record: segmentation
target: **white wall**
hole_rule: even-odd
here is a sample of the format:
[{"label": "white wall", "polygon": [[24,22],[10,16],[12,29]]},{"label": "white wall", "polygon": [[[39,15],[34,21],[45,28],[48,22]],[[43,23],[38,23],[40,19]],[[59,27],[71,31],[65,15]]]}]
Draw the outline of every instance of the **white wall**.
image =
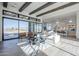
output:
[{"label": "white wall", "polygon": [[0,2],[0,41],[2,41],[2,7]]}]

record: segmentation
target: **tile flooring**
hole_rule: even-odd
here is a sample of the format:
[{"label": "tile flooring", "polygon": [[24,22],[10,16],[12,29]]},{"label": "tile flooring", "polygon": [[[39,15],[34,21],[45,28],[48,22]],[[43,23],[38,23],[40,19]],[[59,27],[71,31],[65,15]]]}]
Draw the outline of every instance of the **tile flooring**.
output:
[{"label": "tile flooring", "polygon": [[18,40],[19,39],[11,39],[13,40],[9,40],[2,42],[0,42],[0,56],[25,56],[24,52],[17,46]]},{"label": "tile flooring", "polygon": [[[72,40],[69,38],[61,38],[61,40],[59,44],[54,44],[56,45],[52,44],[52,42],[48,40],[46,40],[46,43],[44,45],[43,43],[44,49],[40,50],[41,51],[47,55],[50,56],[79,56],[79,41],[74,40],[76,39]],[[27,46],[21,46],[21,48],[27,55],[28,50],[27,52],[28,49]],[[44,47],[47,46],[48,46],[48,48]],[[30,47],[30,46],[29,45],[29,47]],[[30,49],[30,51],[31,51],[31,50]]]},{"label": "tile flooring", "polygon": [[[63,38],[62,36],[60,43],[58,45],[54,45],[51,42],[49,42],[48,41],[46,43],[50,45],[50,47],[46,48],[47,49],[41,50],[39,51],[39,53],[37,54],[37,56],[47,56],[48,55],[48,56],[79,56],[79,41],[78,41],[74,39],[73,41],[71,38]],[[8,40],[0,43],[0,56],[26,56],[26,53],[20,48],[20,46],[17,45],[18,42],[18,39],[14,39],[14,40]],[[22,45],[21,47],[23,47]],[[24,45],[24,46],[26,46]]]}]

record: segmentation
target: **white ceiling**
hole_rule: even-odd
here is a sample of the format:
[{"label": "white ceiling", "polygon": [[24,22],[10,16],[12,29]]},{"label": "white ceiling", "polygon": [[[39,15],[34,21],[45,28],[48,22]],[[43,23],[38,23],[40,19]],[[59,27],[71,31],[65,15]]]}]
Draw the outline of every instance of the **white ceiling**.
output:
[{"label": "white ceiling", "polygon": [[56,4],[51,5],[48,7],[43,9],[38,12],[35,13],[35,15],[37,15],[50,10],[58,7],[64,5],[68,3],[68,2],[65,3],[64,1],[63,3],[61,2],[57,3],[54,3]]},{"label": "white ceiling", "polygon": [[[65,14],[70,13],[72,13],[78,11],[79,10],[78,6],[79,8],[79,4],[78,4],[71,6],[57,11],[47,14],[46,14],[40,17],[41,18],[46,20],[47,18],[47,20],[54,17],[55,18],[57,16],[61,16]],[[29,6],[22,11],[22,14],[28,14],[32,11],[38,8],[48,2],[32,2]],[[45,12],[58,7],[66,4],[70,2],[58,2],[56,3],[51,5],[46,8],[43,9],[31,15],[32,16],[34,16],[37,17],[35,16],[41,13]],[[6,8],[11,9],[15,9],[15,11],[18,11],[20,8],[25,2],[9,2],[8,5],[8,7]],[[67,15],[65,15],[65,16],[66,16]]]},{"label": "white ceiling", "polygon": [[[64,14],[69,14],[74,12],[75,14],[78,10],[79,12],[79,7],[78,9],[79,4],[78,4],[71,6],[57,11],[41,16],[44,20],[45,19],[47,19],[60,16],[63,16]],[[65,16],[66,16],[67,15],[65,15]],[[48,18],[46,18],[46,17],[47,17]]]},{"label": "white ceiling", "polygon": [[47,2],[35,2],[31,3],[26,9],[24,9],[23,13],[27,13],[27,14],[41,6],[45,4]]},{"label": "white ceiling", "polygon": [[24,3],[25,2],[10,2],[9,1],[8,6],[7,8],[11,9],[15,9],[17,12],[18,10]]}]

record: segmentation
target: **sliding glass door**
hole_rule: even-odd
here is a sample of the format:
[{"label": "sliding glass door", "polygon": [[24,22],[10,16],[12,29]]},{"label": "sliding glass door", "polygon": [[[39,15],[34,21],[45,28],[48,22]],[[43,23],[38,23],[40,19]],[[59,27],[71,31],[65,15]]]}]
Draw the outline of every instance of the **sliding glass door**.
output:
[{"label": "sliding glass door", "polygon": [[42,24],[38,23],[37,26],[37,32],[42,32]]},{"label": "sliding glass door", "polygon": [[34,23],[32,22],[30,22],[30,27],[29,25],[30,29],[29,27],[30,32],[34,32]]},{"label": "sliding glass door", "polygon": [[29,28],[29,23],[25,21],[19,21],[19,36],[20,38],[24,38],[28,36]]},{"label": "sliding glass door", "polygon": [[28,32],[33,32],[37,33],[42,31],[42,24],[33,22],[27,22],[22,20],[18,20],[9,18],[3,18],[4,22],[3,20],[3,28],[4,40],[18,38],[26,38],[28,36]]},{"label": "sliding glass door", "polygon": [[34,32],[37,33],[37,23],[34,23]]},{"label": "sliding glass door", "polygon": [[4,30],[3,28],[4,34],[4,40],[15,38],[18,38],[18,20],[7,18],[3,18],[4,22],[3,21],[3,26]]}]

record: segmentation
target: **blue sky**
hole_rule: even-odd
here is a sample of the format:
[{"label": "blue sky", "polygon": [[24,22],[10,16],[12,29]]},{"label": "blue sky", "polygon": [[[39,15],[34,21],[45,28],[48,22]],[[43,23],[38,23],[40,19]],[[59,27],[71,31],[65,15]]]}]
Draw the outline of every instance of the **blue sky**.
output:
[{"label": "blue sky", "polygon": [[[4,18],[5,19],[4,22],[4,28],[10,28],[15,27],[13,28],[18,28],[18,22],[19,21],[15,20]],[[20,27],[25,28],[28,26],[28,23],[24,22],[25,21],[20,21]]]}]

